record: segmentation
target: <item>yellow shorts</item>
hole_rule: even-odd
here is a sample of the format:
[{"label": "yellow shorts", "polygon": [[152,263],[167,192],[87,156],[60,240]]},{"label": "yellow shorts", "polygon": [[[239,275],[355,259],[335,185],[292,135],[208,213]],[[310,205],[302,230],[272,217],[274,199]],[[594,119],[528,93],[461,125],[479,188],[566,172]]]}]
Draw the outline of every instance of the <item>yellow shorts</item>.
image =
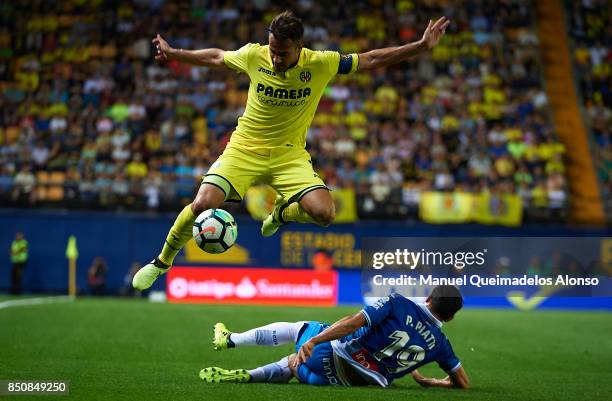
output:
[{"label": "yellow shorts", "polygon": [[270,185],[288,201],[297,201],[309,191],[319,188],[327,188],[324,182],[313,169],[311,158],[308,152],[304,148],[288,147],[282,147],[252,150],[237,146],[228,145],[221,156],[212,165],[203,178],[203,183],[212,184],[222,189],[226,195],[226,201],[241,201],[248,188],[255,184],[264,183]]}]

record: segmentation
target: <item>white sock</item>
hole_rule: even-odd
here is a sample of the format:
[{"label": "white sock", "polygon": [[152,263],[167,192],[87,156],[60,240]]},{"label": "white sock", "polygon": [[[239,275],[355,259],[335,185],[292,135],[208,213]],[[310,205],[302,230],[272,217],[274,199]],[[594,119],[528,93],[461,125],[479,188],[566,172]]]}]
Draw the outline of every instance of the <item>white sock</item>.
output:
[{"label": "white sock", "polygon": [[275,362],[248,371],[251,376],[251,382],[256,383],[260,382],[275,383],[286,383],[291,380],[292,376],[291,370],[288,366],[288,357],[285,357],[277,362]]},{"label": "white sock", "polygon": [[302,321],[293,323],[283,322],[278,322],[252,329],[242,333],[233,333],[230,335],[230,339],[236,347],[246,345],[255,345],[274,346],[291,343],[291,342],[295,343],[300,330],[306,322]]}]

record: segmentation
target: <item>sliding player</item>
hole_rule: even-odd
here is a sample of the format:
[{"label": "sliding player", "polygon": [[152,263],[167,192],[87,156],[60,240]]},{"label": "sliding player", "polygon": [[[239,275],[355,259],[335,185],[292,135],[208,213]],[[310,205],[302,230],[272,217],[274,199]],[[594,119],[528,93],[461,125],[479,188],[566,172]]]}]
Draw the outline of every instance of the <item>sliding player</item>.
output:
[{"label": "sliding player", "polygon": [[[216,325],[213,344],[216,350],[252,345],[267,345],[272,346],[295,342],[297,352],[276,362],[250,370],[240,369],[234,370],[212,367],[201,369],[200,376],[205,382],[218,383],[222,382],[245,383],[254,382],[287,383],[295,376],[303,384],[356,386],[371,385],[389,386],[393,380],[410,373],[419,384],[426,387],[468,388],[469,380],[461,363],[454,353],[450,343],[441,330],[442,322],[450,321],[464,303],[458,288],[451,286],[437,286],[423,304],[418,304],[397,294],[382,299],[372,306],[366,307],[357,314],[343,318],[330,326],[320,322],[275,323],[241,333],[230,333],[221,322]],[[426,378],[416,370],[429,362],[435,362],[449,375],[443,379]]]}]

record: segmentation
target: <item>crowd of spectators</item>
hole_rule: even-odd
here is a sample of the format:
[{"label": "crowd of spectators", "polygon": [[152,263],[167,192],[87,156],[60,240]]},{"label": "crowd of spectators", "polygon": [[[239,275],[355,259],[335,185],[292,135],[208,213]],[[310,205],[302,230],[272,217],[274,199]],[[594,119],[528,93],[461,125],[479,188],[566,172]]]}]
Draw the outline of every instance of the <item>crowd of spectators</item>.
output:
[{"label": "crowd of spectators", "polygon": [[[244,75],[172,63],[154,64],[150,40],[159,32],[175,47],[235,49],[248,42],[267,43],[266,26],[275,14],[285,9],[268,0],[238,1],[191,0],[187,1],[141,0],[124,1],[74,0],[56,2],[36,1],[0,2],[0,202],[5,205],[59,205],[73,208],[174,210],[191,199],[201,176],[223,150],[244,107],[249,80]],[[393,217],[414,215],[423,190],[512,193],[520,195],[528,217],[548,219],[562,215],[567,201],[562,145],[556,141],[542,84],[538,42],[528,0],[487,1],[365,0],[340,0],[332,7],[321,1],[301,0],[290,6],[306,23],[305,42],[308,47],[351,53],[418,40],[429,19],[445,14],[452,22],[443,41],[432,52],[388,69],[337,77],[328,87],[308,135],[308,145],[316,168],[329,186],[355,188],[360,217]]]},{"label": "crowd of spectators", "polygon": [[612,19],[612,3],[605,0],[566,0],[566,7],[571,37],[573,41],[574,64],[582,97],[586,118],[593,136],[593,151],[598,174],[600,179],[602,194],[608,216],[612,216],[612,139],[611,135],[612,117],[612,28],[609,23]]}]

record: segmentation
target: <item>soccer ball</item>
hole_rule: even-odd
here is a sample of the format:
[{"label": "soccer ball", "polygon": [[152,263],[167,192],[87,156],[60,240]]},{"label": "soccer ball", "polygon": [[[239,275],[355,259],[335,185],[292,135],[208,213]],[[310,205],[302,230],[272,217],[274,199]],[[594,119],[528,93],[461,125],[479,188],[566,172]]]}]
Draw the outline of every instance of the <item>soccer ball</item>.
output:
[{"label": "soccer ball", "polygon": [[201,213],[195,220],[193,227],[193,234],[195,242],[200,248],[206,252],[215,254],[222,253],[229,249],[235,243],[237,236],[237,225],[233,216],[223,209],[210,209]]}]

